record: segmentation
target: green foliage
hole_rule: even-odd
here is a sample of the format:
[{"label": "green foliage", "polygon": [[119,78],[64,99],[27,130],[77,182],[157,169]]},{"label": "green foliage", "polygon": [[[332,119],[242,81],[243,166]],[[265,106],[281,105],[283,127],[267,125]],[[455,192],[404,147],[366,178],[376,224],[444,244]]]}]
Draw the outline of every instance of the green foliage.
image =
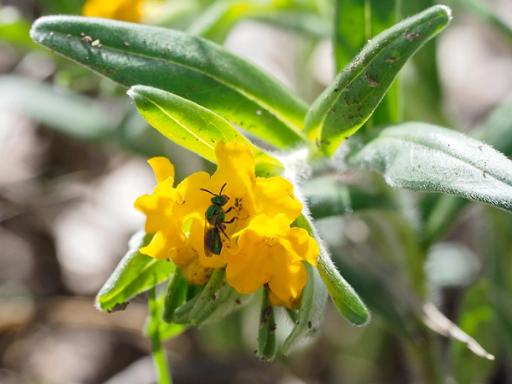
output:
[{"label": "green foliage", "polygon": [[[314,227],[306,216],[301,216],[297,221],[297,225],[309,231],[318,240],[320,247],[320,252],[317,269],[319,274],[332,301],[341,315],[343,316],[354,325],[364,325],[370,321],[370,315],[368,310],[363,302],[348,282],[344,279],[336,268],[326,248],[321,241]],[[312,308],[306,305],[307,316],[311,316],[311,312]],[[312,298],[306,301],[309,305],[313,306]],[[319,302],[315,305],[321,305],[321,300],[315,297],[315,301]],[[319,295],[325,295],[319,291]]]},{"label": "green foliage", "polygon": [[[323,1],[282,1],[232,0],[215,2],[207,1],[189,4],[188,15],[167,24],[187,28],[188,33],[115,21],[74,17],[43,17],[34,24],[31,35],[37,42],[126,87],[142,117],[166,138],[213,162],[217,142],[237,140],[249,143],[257,156],[257,176],[294,173],[296,164],[284,155],[279,161],[257,145],[285,150],[301,149],[314,167],[314,177],[301,185],[307,203],[306,212],[294,223],[320,239],[307,213],[316,219],[340,216],[361,220],[369,233],[361,256],[347,246],[330,245],[336,258],[332,261],[326,244],[320,242],[321,250],[317,269],[307,265],[308,280],[297,309],[287,311],[294,323],[281,345],[274,331],[282,325],[269,303],[267,289],[263,289],[256,355],[271,361],[278,353],[286,355],[320,331],[328,294],[339,313],[353,325],[367,325],[371,315],[350,281],[386,327],[413,356],[415,374],[426,382],[441,382],[435,341],[427,333],[426,308],[433,308],[424,268],[430,245],[443,235],[468,202],[464,198],[512,211],[512,165],[508,159],[486,144],[450,130],[423,123],[408,123],[381,129],[400,120],[399,91],[395,78],[406,62],[414,64],[416,101],[434,120],[445,121],[439,108],[441,96],[436,65],[435,46],[431,44],[411,60],[416,52],[448,25],[452,15],[446,6],[433,6],[395,25],[401,15],[414,13],[434,3],[430,0],[401,1],[397,0],[336,0],[333,5],[334,19]],[[146,328],[160,372],[165,375],[162,342],[181,333],[189,326],[202,326],[224,319],[254,298],[240,294],[226,283],[224,269],[215,270],[205,287],[191,286],[171,262],[147,258],[137,250],[152,237],[140,235],[131,241],[130,249],[98,295],[97,308],[106,311],[118,310],[139,293],[149,290],[150,315]],[[309,107],[272,77],[215,44],[193,34],[222,42],[235,24],[247,18],[263,21],[302,34],[312,47],[317,40],[332,35],[338,77]],[[0,97],[33,118],[80,139],[120,141],[128,149],[134,144],[126,139],[124,123],[92,99],[17,79],[0,79]],[[495,322],[510,340],[512,311],[505,297],[510,290],[504,271],[510,269],[502,256],[509,248],[509,221],[501,210],[494,217],[495,248],[489,246],[493,264],[488,285],[480,285],[470,292],[460,320],[462,330],[488,341]],[[512,154],[510,99],[474,134],[506,155]],[[452,350],[457,378],[468,383],[472,378],[485,379],[489,363],[464,371],[468,351],[459,343]],[[422,192],[439,192],[446,195],[424,198],[421,208],[403,192],[392,190],[378,176],[360,172],[361,167],[378,171],[390,186]],[[441,315],[432,327],[438,333],[460,340],[474,340]],[[325,159],[332,156],[346,138],[353,135],[366,123],[367,129],[348,143],[341,172]],[[16,42],[25,26],[21,21],[12,34],[0,24],[0,36]],[[460,1],[471,5],[507,34],[498,17],[476,9],[476,0]],[[156,296],[156,286],[170,279],[166,292]],[[205,10],[190,24],[188,18],[198,13],[202,4]],[[364,259],[368,249],[378,257]],[[494,294],[491,306],[484,301]],[[489,319],[490,307],[497,319]],[[160,151],[156,146],[146,153]]]},{"label": "green foliage", "polygon": [[376,138],[352,155],[349,160],[351,164],[373,169],[383,174],[388,184],[394,187],[406,188],[417,191],[438,192],[454,194],[509,210],[512,210],[512,162],[491,147],[481,142],[454,131],[422,123],[405,123],[382,131]]},{"label": "green foliage", "polygon": [[451,16],[449,8],[442,6],[434,6],[419,14],[403,21],[374,38],[336,78],[334,82],[318,97],[309,110],[305,121],[306,131],[311,140],[318,140],[318,146],[328,155],[332,155],[342,141],[356,132],[369,118],[390,86],[398,72],[409,58],[427,41],[437,34],[449,23]]},{"label": "green foliage", "polygon": [[390,197],[374,191],[367,190],[358,186],[352,186],[335,179],[334,177],[325,176],[313,179],[303,185],[302,190],[306,198],[312,216],[316,219],[321,219],[326,217],[349,214],[364,210],[383,210],[396,209],[396,203],[392,201]]},{"label": "green foliage", "polygon": [[[254,145],[236,130],[229,122],[213,112],[193,102],[173,94],[154,88],[146,86],[134,86],[127,92],[134,101],[140,114],[155,128],[170,140],[215,163],[215,146],[222,141],[226,142],[233,141],[243,142],[252,147],[255,153],[259,171],[274,174],[283,167],[278,161]],[[268,136],[274,136],[277,140],[286,139],[279,136],[279,132],[268,129]]]},{"label": "green foliage", "polygon": [[258,357],[264,360],[272,360],[275,356],[277,348],[276,347],[276,324],[275,320],[274,309],[270,303],[268,298],[269,294],[268,289],[263,289],[262,299],[260,311],[259,327],[257,345],[257,353]]},{"label": "green foliage", "polygon": [[175,311],[180,306],[185,302],[187,298],[188,288],[188,284],[185,277],[184,277],[179,269],[176,269],[175,273],[174,273],[169,282],[166,292],[164,304],[164,309],[162,317],[167,323],[172,323]]},{"label": "green foliage", "polygon": [[178,336],[187,330],[187,326],[182,324],[178,324],[170,322],[162,321],[165,315],[166,307],[166,297],[165,293],[152,297],[152,293],[150,290],[149,297],[149,315],[144,327],[144,334],[150,337],[153,335],[157,334],[161,342],[167,341]]},{"label": "green foliage", "polygon": [[172,262],[164,260],[160,260],[144,255],[139,252],[139,248],[144,245],[148,244],[152,237],[143,233],[137,233],[131,239],[129,245],[129,249],[105,284],[99,292],[96,298],[96,305],[98,309],[109,312],[121,309],[133,298],[139,294],[167,280],[176,268]]},{"label": "green foliage", "polygon": [[[503,101],[481,125],[481,126],[472,132],[474,137],[485,142],[508,156],[512,155],[512,128],[512,99],[509,98]],[[455,221],[454,219],[460,214],[467,205],[469,201],[452,196],[438,196],[434,201],[427,205],[428,211],[425,215],[425,227],[424,240],[426,244],[430,244],[442,235]]]},{"label": "green foliage", "polygon": [[300,345],[308,339],[316,336],[320,330],[323,318],[327,296],[326,290],[317,270],[312,268],[309,264],[305,264],[308,272],[308,282],[303,292],[299,309],[293,318],[294,322],[294,327],[281,346],[280,352],[285,355],[291,352],[295,347]]},{"label": "green foliage", "polygon": [[241,308],[252,299],[252,295],[241,295],[225,282],[225,271],[222,269],[215,269],[208,282],[201,290],[198,294],[189,299],[175,310],[172,320],[177,323],[198,326],[219,321],[240,308]]},{"label": "green foliage", "polygon": [[[276,81],[254,66],[211,42],[173,30],[107,20],[76,17],[49,16],[41,18],[33,24],[31,35],[33,39],[43,45],[98,72],[127,87],[140,84],[159,88],[195,102],[213,111],[235,123],[251,134],[281,148],[293,147],[305,141],[300,131],[306,108],[303,102]],[[279,137],[268,135],[269,129],[280,132]]]}]

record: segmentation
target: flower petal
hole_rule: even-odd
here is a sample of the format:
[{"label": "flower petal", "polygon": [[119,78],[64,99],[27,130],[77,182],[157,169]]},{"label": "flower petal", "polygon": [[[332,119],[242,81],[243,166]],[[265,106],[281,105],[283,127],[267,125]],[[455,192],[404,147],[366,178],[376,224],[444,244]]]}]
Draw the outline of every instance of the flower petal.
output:
[{"label": "flower petal", "polygon": [[318,243],[305,229],[293,227],[287,237],[291,245],[300,258],[315,266],[317,265],[318,257],[320,252]]},{"label": "flower petal", "polygon": [[164,231],[171,225],[170,222],[173,221],[173,217],[172,213],[175,202],[171,199],[157,194],[153,194],[149,195],[142,195],[136,200],[134,205],[136,209],[140,211],[146,215],[145,229],[146,233],[154,233],[160,231]]},{"label": "flower petal", "polygon": [[272,177],[270,178],[258,178],[256,184],[256,195],[255,197],[258,208],[258,212],[262,212],[271,217],[280,214],[284,214],[288,219],[289,224],[292,222],[298,217],[302,210],[302,203],[293,195],[293,185],[288,181],[281,177]]},{"label": "flower petal", "polygon": [[307,272],[301,261],[297,259],[296,255],[288,249],[288,252],[277,253],[277,248],[273,253],[272,257],[273,270],[272,268],[273,275],[268,284],[271,291],[279,300],[283,304],[292,309],[297,302],[307,281]]},{"label": "flower petal", "polygon": [[226,278],[229,284],[239,292],[245,294],[252,293],[268,282],[271,276],[271,267],[268,262],[268,247],[264,246],[262,237],[251,231],[245,231],[242,235],[239,242],[240,247],[238,252],[226,255],[227,263],[226,274]]},{"label": "flower petal", "polygon": [[157,232],[153,237],[149,244],[145,247],[141,247],[139,251],[143,254],[149,256],[159,259],[170,259],[174,257],[176,247],[175,240],[168,237],[162,232]]},{"label": "flower petal", "polygon": [[173,184],[175,175],[175,169],[173,164],[167,158],[163,157],[154,157],[150,159],[149,158],[148,162],[152,169],[157,183],[160,183],[169,178],[173,179],[172,180],[171,184]]}]

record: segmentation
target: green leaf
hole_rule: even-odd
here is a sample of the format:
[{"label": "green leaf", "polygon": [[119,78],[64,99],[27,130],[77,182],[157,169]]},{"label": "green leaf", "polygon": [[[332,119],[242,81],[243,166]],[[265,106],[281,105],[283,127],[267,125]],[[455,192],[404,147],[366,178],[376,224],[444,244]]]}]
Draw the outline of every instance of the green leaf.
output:
[{"label": "green leaf", "polygon": [[[398,6],[399,0],[338,0],[335,3],[335,21],[334,48],[337,72],[350,62],[370,39],[395,24],[398,20],[399,12]],[[369,120],[369,126],[393,123],[398,123],[400,114],[399,105],[399,92],[398,85],[396,81],[389,89],[386,95],[374,113],[373,119]]]},{"label": "green leaf", "polygon": [[187,280],[177,268],[167,287],[165,298],[163,315],[163,319],[168,323],[172,323],[174,314],[177,308],[185,302],[187,297],[188,287]]},{"label": "green leaf", "polygon": [[[371,8],[371,38],[391,27],[400,20],[400,0],[370,0]],[[370,122],[374,126],[378,126],[387,124],[398,123],[401,117],[400,102],[399,98],[400,90],[397,78],[395,79],[389,87],[384,97],[374,112]]]},{"label": "green leaf", "polygon": [[322,249],[319,260],[318,269],[320,275],[334,304],[341,315],[353,324],[361,326],[366,325],[370,319],[370,315],[365,305],[352,287],[342,276],[332,261],[326,249]]},{"label": "green leaf", "polygon": [[503,101],[490,115],[481,126],[481,127],[471,133],[477,138],[492,146],[499,151],[503,152],[507,156],[512,156],[512,97],[510,97]]},{"label": "green leaf", "polygon": [[182,324],[170,323],[162,320],[165,315],[166,307],[166,294],[165,292],[155,297],[151,289],[149,296],[148,303],[150,313],[144,327],[144,334],[149,337],[153,335],[157,335],[161,342],[167,341],[181,334],[186,331],[188,327]]},{"label": "green leaf", "polygon": [[161,321],[160,324],[160,335],[162,342],[164,342],[172,339],[180,335],[185,332],[188,328],[186,325],[173,323],[168,323]]},{"label": "green leaf", "polygon": [[357,57],[337,76],[335,81],[318,97],[309,110],[305,122],[306,131],[310,139],[317,140],[320,147],[327,155],[332,155],[342,141],[356,132],[369,118],[385,94],[398,72],[409,58],[427,41],[440,32],[449,22],[451,18],[451,10],[445,6],[434,6],[410,18],[406,19],[380,34],[370,41]]},{"label": "green leaf", "polygon": [[0,80],[0,103],[11,110],[17,111],[39,122],[43,123],[68,135],[82,139],[93,140],[99,140],[111,136],[118,122],[116,118],[115,106],[109,111],[105,106],[89,98],[61,89],[29,79],[16,76],[2,76]]},{"label": "green leaf", "polygon": [[258,170],[265,170],[271,174],[276,174],[283,168],[279,161],[252,144],[242,135],[225,119],[213,112],[191,101],[156,88],[145,86],[133,86],[128,92],[129,96],[135,101],[138,111],[152,126],[169,139],[211,161],[216,163],[215,148],[220,141],[228,142],[233,140],[245,143],[251,147],[255,153]]},{"label": "green leaf", "polygon": [[[399,19],[399,0],[336,0],[335,5],[335,16],[334,21],[335,27],[334,41],[336,68],[338,72],[355,57],[368,41],[378,34],[394,25]],[[399,87],[395,80],[367,123],[367,130],[371,130],[375,126],[399,122],[400,118]]]},{"label": "green leaf", "polygon": [[302,191],[308,203],[308,207],[313,217],[317,219],[333,216],[349,214],[359,211],[371,209],[382,209],[387,210],[396,208],[396,204],[387,196],[372,191],[368,191],[360,187],[348,185],[332,177],[326,176],[313,179],[304,183],[302,187]]},{"label": "green leaf", "polygon": [[287,148],[301,144],[304,140],[300,131],[305,113],[305,104],[279,83],[259,69],[215,44],[198,37],[188,35],[178,31],[110,20],[65,16],[50,16],[37,19],[31,30],[32,38],[43,45],[100,73],[125,86],[146,85],[162,89],[193,101],[218,113],[253,135],[278,147]]},{"label": "green leaf", "polygon": [[274,309],[269,302],[269,293],[266,287],[263,289],[262,300],[260,310],[260,316],[256,354],[261,360],[272,361],[274,358],[277,350],[276,347],[276,324],[275,320]]},{"label": "green leaf", "polygon": [[309,219],[302,215],[296,221],[297,225],[309,231],[318,241],[320,248],[320,253],[318,261],[317,269],[331,299],[340,314],[353,324],[358,325],[366,325],[370,319],[370,315],[365,305],[351,286],[342,276],[334,264],[326,248],[320,239]]},{"label": "green leaf", "polygon": [[[480,127],[472,132],[472,135],[478,139],[483,141],[510,157],[512,154],[512,98],[509,98],[500,104],[483,123]],[[438,196],[430,206],[426,214],[424,234],[424,242],[427,246],[432,243],[444,233],[454,222],[459,213],[467,206],[468,201],[454,196]]]},{"label": "green leaf", "polygon": [[217,293],[220,289],[225,283],[225,269],[215,269],[210,278],[204,288],[198,296],[196,300],[190,313],[191,322],[196,325],[209,316],[212,311],[212,308],[209,304],[217,299]]},{"label": "green leaf", "polygon": [[129,243],[129,249],[112,274],[99,292],[96,298],[96,307],[100,310],[109,312],[125,308],[126,303],[139,294],[146,291],[151,288],[164,281],[172,274],[175,269],[174,264],[168,261],[160,260],[144,255],[139,252],[139,248],[149,243],[151,239],[152,235],[146,235],[142,232],[139,232],[132,237]]},{"label": "green leaf", "polygon": [[351,164],[376,170],[382,174],[389,185],[393,187],[405,188],[417,191],[438,192],[453,194],[508,210],[512,210],[512,162],[491,147],[481,142],[454,131],[423,123],[407,123],[385,129],[373,140],[349,158]]},{"label": "green leaf", "polygon": [[367,20],[367,0],[335,0],[334,27],[334,53],[336,65],[336,72],[340,71],[346,65],[352,60],[369,39],[371,35],[369,20]]},{"label": "green leaf", "polygon": [[[430,123],[444,125],[446,124],[446,120],[443,115],[442,106],[442,93],[437,62],[437,42],[434,38],[426,44],[412,59],[409,75],[402,78],[400,86],[402,94],[408,95],[400,100],[403,107],[403,118],[405,121],[412,120],[424,121]],[[435,0],[417,0],[413,1],[401,1],[401,13],[405,16],[412,15],[435,4]],[[416,91],[421,88],[421,92]]]},{"label": "green leaf", "polygon": [[302,294],[300,306],[297,314],[294,319],[295,324],[292,330],[285,340],[281,347],[280,352],[285,355],[292,351],[294,347],[298,346],[308,338],[314,337],[320,331],[323,318],[327,296],[327,292],[317,270],[307,263],[304,263],[308,273],[308,282]]},{"label": "green leaf", "polygon": [[173,319],[176,323],[193,325],[198,326],[215,322],[223,319],[233,312],[241,308],[250,301],[253,295],[244,295],[240,294],[225,282],[225,271],[222,269],[216,269],[213,273],[208,282],[197,295],[191,298],[185,303],[176,309]]},{"label": "green leaf", "polygon": [[217,322],[246,305],[253,297],[253,295],[241,294],[229,285],[228,284],[224,284],[200,314],[196,319],[197,324],[203,325]]}]

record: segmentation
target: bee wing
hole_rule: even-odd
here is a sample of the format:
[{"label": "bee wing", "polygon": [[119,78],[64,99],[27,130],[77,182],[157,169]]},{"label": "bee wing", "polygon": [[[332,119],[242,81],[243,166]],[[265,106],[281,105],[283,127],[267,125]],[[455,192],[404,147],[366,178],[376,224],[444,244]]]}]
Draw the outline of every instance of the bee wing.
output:
[{"label": "bee wing", "polygon": [[204,235],[203,239],[204,243],[204,252],[205,256],[209,257],[213,255],[213,253],[210,248],[208,232],[211,227],[211,226],[206,219],[205,221],[204,230]]}]

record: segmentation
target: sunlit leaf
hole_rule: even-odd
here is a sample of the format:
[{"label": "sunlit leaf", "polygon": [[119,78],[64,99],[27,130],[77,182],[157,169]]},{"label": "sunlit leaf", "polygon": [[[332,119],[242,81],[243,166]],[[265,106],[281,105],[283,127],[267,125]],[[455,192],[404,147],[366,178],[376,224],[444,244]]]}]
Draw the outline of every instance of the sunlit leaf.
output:
[{"label": "sunlit leaf", "polygon": [[132,237],[129,244],[129,249],[112,274],[99,292],[96,298],[96,305],[98,309],[109,312],[124,308],[128,301],[143,292],[166,280],[172,273],[175,269],[174,264],[169,261],[156,259],[142,254],[138,251],[140,247],[149,243],[151,236],[140,232]]},{"label": "sunlit leaf", "polygon": [[269,174],[275,173],[282,169],[280,162],[257,147],[253,145],[226,120],[215,113],[191,101],[159,89],[146,86],[133,86],[128,92],[129,96],[135,101],[138,111],[152,126],[169,139],[211,161],[216,162],[215,149],[216,145],[222,141],[226,142],[235,141],[246,143],[252,148],[256,156],[257,166],[261,171],[266,170]]},{"label": "sunlit leaf", "polygon": [[310,139],[317,140],[320,147],[327,155],[332,155],[342,141],[356,132],[369,118],[385,94],[398,72],[409,58],[427,41],[436,35],[447,25],[451,18],[451,10],[445,6],[435,6],[401,22],[380,34],[370,41],[357,57],[337,76],[335,81],[318,97],[311,107],[306,118],[306,131]]}]

